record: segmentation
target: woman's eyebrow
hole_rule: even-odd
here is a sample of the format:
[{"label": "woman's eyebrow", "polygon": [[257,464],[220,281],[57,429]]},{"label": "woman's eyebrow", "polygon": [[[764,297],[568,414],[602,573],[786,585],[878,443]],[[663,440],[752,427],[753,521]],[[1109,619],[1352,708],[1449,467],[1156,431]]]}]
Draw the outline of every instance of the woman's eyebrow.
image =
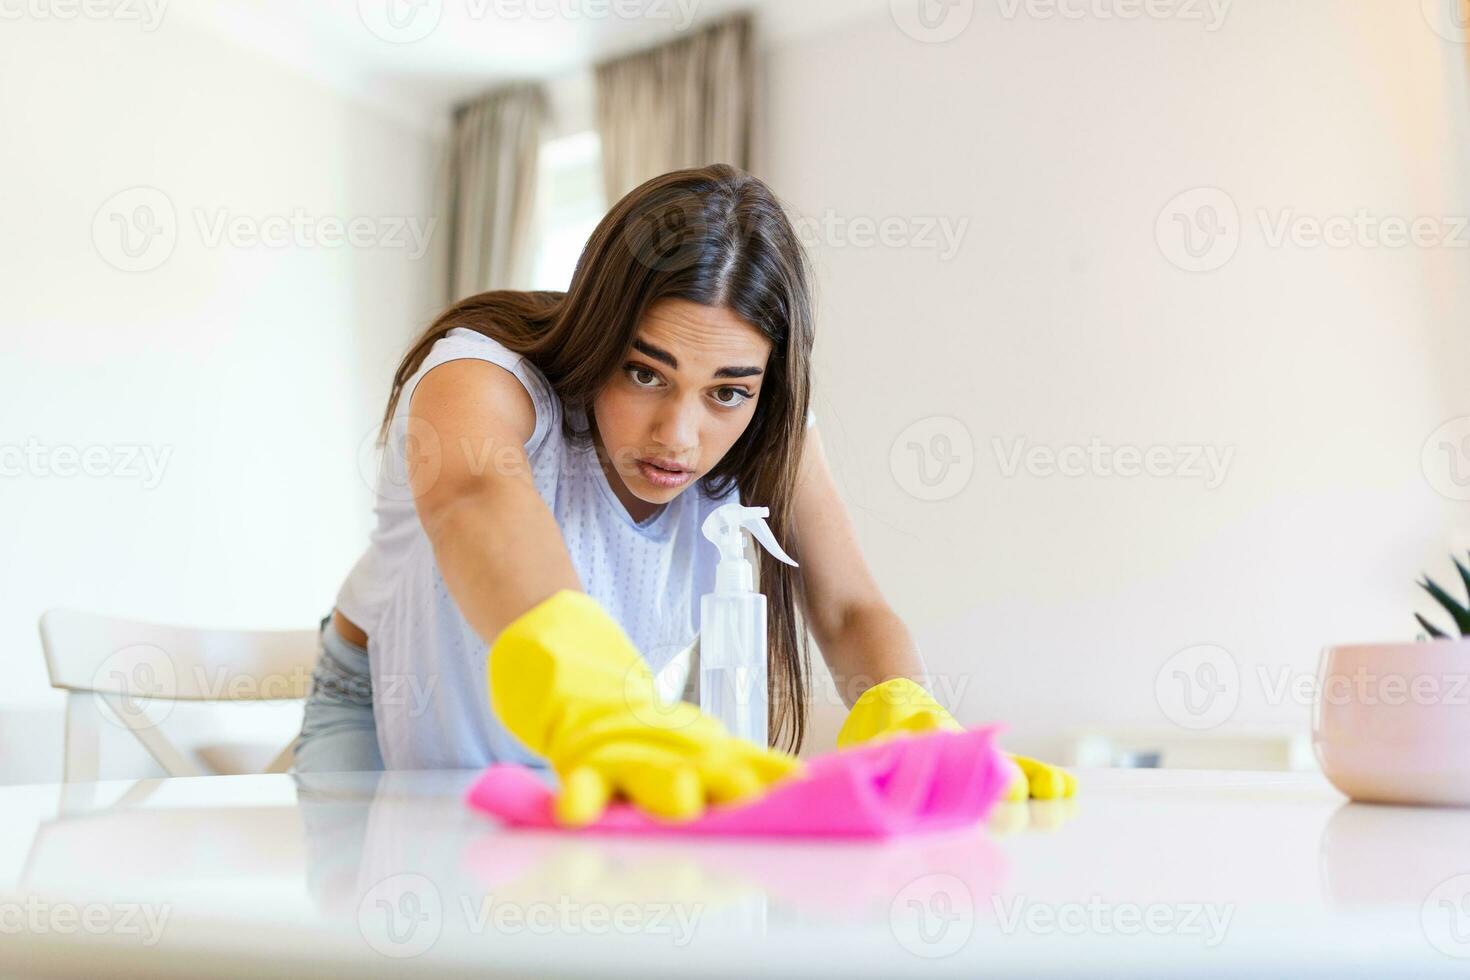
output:
[{"label": "woman's eyebrow", "polygon": [[[641,339],[634,339],[631,345],[634,349],[677,370],[678,366],[677,359],[668,352]],[[727,366],[714,371],[713,378],[737,378],[763,375],[763,368],[752,366]]]}]

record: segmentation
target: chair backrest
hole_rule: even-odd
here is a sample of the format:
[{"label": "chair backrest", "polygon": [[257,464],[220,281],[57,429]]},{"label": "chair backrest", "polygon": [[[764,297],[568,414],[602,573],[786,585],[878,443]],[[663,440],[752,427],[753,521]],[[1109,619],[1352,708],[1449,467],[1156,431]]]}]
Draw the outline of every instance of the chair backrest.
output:
[{"label": "chair backrest", "polygon": [[212,701],[304,699],[319,648],[319,635],[314,630],[271,630],[239,631],[200,629],[144,622],[64,609],[52,609],[42,615],[39,628],[52,687],[69,691],[110,693],[133,697]]},{"label": "chair backrest", "polygon": [[[68,692],[65,781],[97,778],[97,731],[80,700],[93,700],[133,733],[170,775],[200,775],[206,771],[166,740],[157,730],[158,717],[148,711],[148,705],[176,701],[232,701],[301,700],[307,695],[321,640],[315,630],[211,630],[159,624],[56,608],[41,615],[40,632],[51,686]],[[284,771],[291,758],[289,745],[265,771]]]}]

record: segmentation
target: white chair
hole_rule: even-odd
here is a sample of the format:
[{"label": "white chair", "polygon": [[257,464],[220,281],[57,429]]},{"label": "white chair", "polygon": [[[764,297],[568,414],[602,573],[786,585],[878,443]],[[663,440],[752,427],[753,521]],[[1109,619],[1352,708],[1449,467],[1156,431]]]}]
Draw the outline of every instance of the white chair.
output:
[{"label": "white chair", "polygon": [[[315,630],[253,631],[207,630],[149,623],[55,608],[44,613],[39,624],[51,686],[67,692],[63,776],[66,783],[98,779],[100,734],[97,720],[106,717],[132,733],[169,776],[209,775],[223,770],[204,752],[184,753],[158,729],[174,702],[247,702],[304,700],[319,652],[319,635]],[[289,742],[262,771],[285,772],[293,759]]]}]

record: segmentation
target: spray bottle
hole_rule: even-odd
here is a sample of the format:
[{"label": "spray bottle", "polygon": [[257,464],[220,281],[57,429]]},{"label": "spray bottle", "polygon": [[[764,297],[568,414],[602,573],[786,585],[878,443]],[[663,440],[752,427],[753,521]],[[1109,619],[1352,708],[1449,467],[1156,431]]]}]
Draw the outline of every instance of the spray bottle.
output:
[{"label": "spray bottle", "polygon": [[714,591],[701,597],[700,660],[700,709],[720,719],[730,733],[764,747],[768,741],[767,648],[767,602],[764,594],[755,590],[752,563],[746,559],[745,532],[749,532],[768,552],[787,565],[798,565],[781,549],[764,518],[770,513],[767,507],[749,507],[733,502],[714,509],[702,524],[702,532],[720,551]]}]

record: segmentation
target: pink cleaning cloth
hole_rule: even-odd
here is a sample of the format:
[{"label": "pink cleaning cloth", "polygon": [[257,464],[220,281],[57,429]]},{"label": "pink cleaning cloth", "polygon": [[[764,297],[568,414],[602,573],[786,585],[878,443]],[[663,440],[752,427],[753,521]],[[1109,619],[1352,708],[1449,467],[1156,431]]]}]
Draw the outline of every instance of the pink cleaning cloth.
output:
[{"label": "pink cleaning cloth", "polygon": [[512,826],[555,829],[570,832],[606,832],[673,835],[747,835],[801,837],[886,838],[976,824],[1005,792],[1011,769],[992,742],[999,725],[956,732],[939,731],[894,737],[808,759],[803,773],[775,784],[766,794],[751,802],[711,806],[697,819],[675,822],[652,817],[627,801],[612,801],[599,819],[583,827],[565,827],[556,821],[553,812],[554,793],[531,768],[500,763],[487,768],[468,791],[467,802]]}]

